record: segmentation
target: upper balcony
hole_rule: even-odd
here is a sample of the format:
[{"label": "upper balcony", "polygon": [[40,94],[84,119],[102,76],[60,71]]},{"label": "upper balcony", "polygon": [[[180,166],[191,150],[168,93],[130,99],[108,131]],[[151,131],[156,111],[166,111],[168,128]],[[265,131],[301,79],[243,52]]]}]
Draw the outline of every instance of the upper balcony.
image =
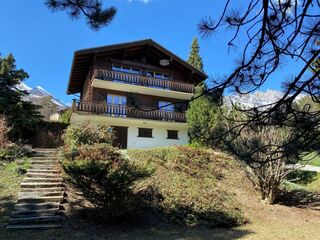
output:
[{"label": "upper balcony", "polygon": [[195,88],[193,84],[184,83],[171,80],[165,80],[152,77],[148,77],[134,74],[126,73],[104,69],[99,68],[95,68],[93,73],[91,86],[94,87],[107,89],[112,90],[135,93],[164,97],[178,99],[186,100],[191,98],[194,94]]}]

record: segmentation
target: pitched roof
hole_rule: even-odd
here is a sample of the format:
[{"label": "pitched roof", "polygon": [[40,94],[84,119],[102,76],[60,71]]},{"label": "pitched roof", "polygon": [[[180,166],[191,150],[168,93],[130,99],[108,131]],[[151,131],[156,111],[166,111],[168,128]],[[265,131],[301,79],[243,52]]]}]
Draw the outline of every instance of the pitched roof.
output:
[{"label": "pitched roof", "polygon": [[122,49],[133,49],[146,46],[151,46],[160,52],[169,57],[178,64],[182,67],[188,70],[195,75],[202,81],[206,79],[207,75],[195,68],[179,57],[173,53],[163,47],[151,39],[147,39],[143,40],[124,43],[104,46],[98,47],[79,50],[74,53],[72,65],[69,80],[67,91],[68,94],[79,93],[90,69],[92,63],[96,54],[104,53],[121,50]]}]

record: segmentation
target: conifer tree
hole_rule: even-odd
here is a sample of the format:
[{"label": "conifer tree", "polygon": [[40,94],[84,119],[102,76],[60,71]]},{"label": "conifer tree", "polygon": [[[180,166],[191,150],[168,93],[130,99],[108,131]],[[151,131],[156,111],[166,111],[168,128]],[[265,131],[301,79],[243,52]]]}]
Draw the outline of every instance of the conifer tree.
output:
[{"label": "conifer tree", "polygon": [[187,62],[194,67],[202,72],[204,72],[203,68],[203,64],[202,59],[200,55],[200,48],[197,37],[194,37],[192,43],[190,53]]},{"label": "conifer tree", "polygon": [[17,85],[21,83],[28,77],[27,73],[21,69],[19,70],[16,69],[15,60],[12,54],[10,54],[4,58],[0,56],[0,114],[5,116],[11,128],[9,135],[13,140],[26,139],[30,137],[34,132],[35,127],[42,117],[38,111],[40,107],[28,101],[24,100],[24,98],[28,93],[17,88]]}]

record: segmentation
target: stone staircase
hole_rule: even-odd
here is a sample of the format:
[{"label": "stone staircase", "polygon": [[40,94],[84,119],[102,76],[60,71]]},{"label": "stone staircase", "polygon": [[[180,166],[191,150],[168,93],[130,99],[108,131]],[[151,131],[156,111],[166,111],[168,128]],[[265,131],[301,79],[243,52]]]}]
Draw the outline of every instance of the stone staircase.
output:
[{"label": "stone staircase", "polygon": [[56,149],[36,149],[36,156],[31,159],[31,166],[27,171],[26,175],[21,184],[17,203],[15,205],[7,226],[8,229],[12,229],[57,228],[62,227],[63,220],[64,218],[61,211],[61,205],[64,199],[64,189],[63,178],[60,170],[60,166]]}]

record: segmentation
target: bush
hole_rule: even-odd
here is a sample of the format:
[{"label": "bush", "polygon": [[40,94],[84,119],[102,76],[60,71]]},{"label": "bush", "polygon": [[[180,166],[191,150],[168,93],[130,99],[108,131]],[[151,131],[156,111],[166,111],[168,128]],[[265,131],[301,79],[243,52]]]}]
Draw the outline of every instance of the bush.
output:
[{"label": "bush", "polygon": [[59,147],[63,145],[63,141],[62,136],[63,132],[69,124],[54,122],[42,122],[38,124],[36,131],[30,142],[34,147],[43,148],[54,148]]},{"label": "bush", "polygon": [[[152,173],[152,171],[144,168],[135,166],[129,163],[127,159],[123,158],[117,149],[108,144],[97,143],[92,145],[86,145],[78,146],[76,152],[71,159],[66,159],[62,161],[63,168],[70,178],[70,182],[83,193],[84,197],[98,209],[101,217],[114,219],[119,217],[132,211],[136,208],[138,202],[137,197],[133,192],[134,187],[138,181],[147,177]],[[68,153],[63,156],[68,156]]]},{"label": "bush", "polygon": [[34,153],[34,152],[31,146],[27,145],[14,144],[10,144],[4,149],[0,149],[0,160],[7,161],[13,161],[16,159],[17,159],[25,157],[31,157]]},{"label": "bush", "polygon": [[64,142],[67,146],[72,148],[78,146],[88,144],[103,143],[107,143],[111,144],[113,140],[113,135],[109,128],[104,126],[100,126],[92,125],[88,124],[74,124],[68,127],[65,131],[63,135]]}]

